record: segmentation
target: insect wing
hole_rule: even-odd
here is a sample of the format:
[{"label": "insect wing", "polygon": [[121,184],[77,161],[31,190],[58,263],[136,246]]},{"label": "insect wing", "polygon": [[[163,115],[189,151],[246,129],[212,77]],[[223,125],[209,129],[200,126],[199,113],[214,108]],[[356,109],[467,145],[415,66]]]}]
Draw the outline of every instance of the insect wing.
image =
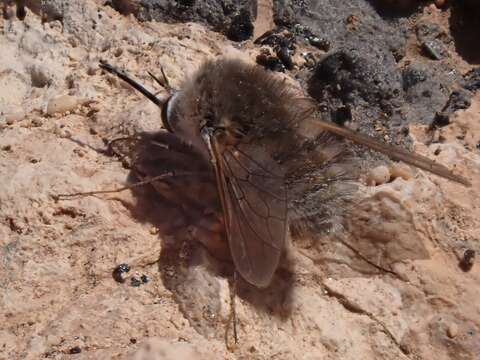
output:
[{"label": "insect wing", "polygon": [[278,167],[276,163],[267,157],[261,157],[261,147],[250,144],[223,147],[215,143],[213,152],[216,159],[216,167],[219,190],[222,201],[227,234],[231,252],[236,268],[245,280],[258,287],[265,287],[269,285],[278,265],[285,241],[287,230],[287,197],[284,177],[272,168]]}]

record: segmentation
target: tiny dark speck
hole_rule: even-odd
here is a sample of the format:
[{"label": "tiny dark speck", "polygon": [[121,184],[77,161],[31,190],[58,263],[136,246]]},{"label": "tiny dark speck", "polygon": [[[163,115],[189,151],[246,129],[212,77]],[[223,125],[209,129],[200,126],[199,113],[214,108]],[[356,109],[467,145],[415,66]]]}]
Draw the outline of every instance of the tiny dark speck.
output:
[{"label": "tiny dark speck", "polygon": [[74,347],[69,350],[69,354],[77,354],[81,353],[81,348],[78,346],[76,346]]},{"label": "tiny dark speck", "polygon": [[140,286],[142,282],[137,278],[136,277],[132,277],[131,280],[131,286],[135,287],[139,287]]},{"label": "tiny dark speck", "polygon": [[474,264],[475,258],[475,251],[471,249],[467,249],[464,253],[462,258],[459,263],[459,267],[463,270],[461,271],[467,272],[471,270]]},{"label": "tiny dark speck", "polygon": [[476,146],[477,149],[480,150],[480,141]]},{"label": "tiny dark speck", "polygon": [[123,279],[123,274],[126,273],[130,272],[130,268],[128,264],[124,263],[122,263],[115,268],[112,273],[114,280],[120,283],[124,283],[125,281],[124,277]]},{"label": "tiny dark speck", "polygon": [[142,283],[143,283],[145,284],[149,282],[149,279],[147,275],[142,275],[141,278]]},{"label": "tiny dark speck", "polygon": [[131,344],[136,344],[137,342],[138,341],[134,338],[131,338],[130,341]]}]

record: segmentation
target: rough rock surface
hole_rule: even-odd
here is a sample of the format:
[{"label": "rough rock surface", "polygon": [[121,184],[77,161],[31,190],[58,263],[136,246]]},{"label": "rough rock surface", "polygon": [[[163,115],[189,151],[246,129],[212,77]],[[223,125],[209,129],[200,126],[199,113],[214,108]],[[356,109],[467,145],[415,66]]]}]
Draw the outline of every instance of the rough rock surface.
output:
[{"label": "rough rock surface", "polygon": [[[125,84],[97,68],[100,58],[123,68],[151,89],[160,90],[146,71],[158,72],[161,64],[174,88],[206,58],[216,56],[235,44],[198,23],[168,24],[126,16],[96,0],[77,1],[50,1],[43,17],[35,6],[29,7],[24,20],[0,18],[0,285],[0,359],[290,359],[475,359],[480,352],[480,267],[477,262],[480,245],[480,98],[473,71],[464,78],[471,94],[470,107],[451,112],[448,123],[431,131],[429,121],[415,122],[412,115],[405,124],[415,150],[467,176],[474,186],[467,188],[422,172],[379,185],[362,187],[355,202],[358,209],[347,224],[352,235],[342,241],[301,241],[291,245],[290,269],[281,269],[269,289],[257,290],[240,283],[236,300],[239,343],[234,347],[229,319],[230,307],[229,265],[214,259],[194,241],[180,242],[191,235],[181,211],[153,198],[134,196],[131,192],[58,200],[55,195],[80,191],[117,188],[127,181],[129,170],[105,151],[104,141],[141,131],[160,128],[159,110]],[[436,62],[455,70],[457,80],[473,67],[458,54],[453,43],[447,47],[450,56],[442,60],[427,59],[418,48],[414,27],[408,29],[405,58],[412,63],[396,63],[393,52],[384,51],[389,63],[379,62],[381,79],[390,78],[401,93],[399,105],[412,109],[405,99],[424,90],[404,90],[403,76],[417,61],[422,72],[441,74]],[[424,18],[444,28],[456,11],[427,7],[408,20],[413,23]],[[374,115],[379,109],[368,101],[384,88],[367,82],[374,90],[356,92],[363,102],[350,102],[354,120],[369,107]],[[64,95],[82,102],[48,113],[48,104]],[[472,268],[465,272],[459,265],[467,249],[478,254]],[[115,280],[112,273],[120,263],[130,266],[123,283]],[[253,60],[258,49],[248,40],[239,48]],[[448,102],[449,89],[430,111],[431,118]],[[388,34],[378,30],[385,41],[368,46],[385,48],[397,25]],[[366,1],[356,0],[361,9],[377,10]],[[387,22],[382,16],[372,12],[373,22]],[[289,73],[285,76],[289,83],[296,84]],[[272,21],[261,17],[262,25]],[[373,169],[379,161],[367,165]]]},{"label": "rough rock surface", "polygon": [[136,1],[137,5],[134,12],[137,18],[141,20],[154,20],[173,23],[178,22],[193,21],[205,24],[209,26],[214,30],[224,33],[230,39],[234,41],[241,41],[246,40],[253,35],[253,30],[252,21],[255,19],[257,10],[257,0],[251,0],[186,0],[143,0]]}]

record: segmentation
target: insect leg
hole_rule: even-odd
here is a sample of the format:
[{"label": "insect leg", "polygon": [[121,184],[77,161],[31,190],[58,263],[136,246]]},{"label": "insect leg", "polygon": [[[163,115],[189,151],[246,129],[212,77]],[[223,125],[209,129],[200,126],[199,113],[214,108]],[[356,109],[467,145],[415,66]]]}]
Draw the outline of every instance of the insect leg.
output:
[{"label": "insect leg", "polygon": [[[234,270],[233,279],[230,289],[230,293],[231,309],[230,315],[227,321],[225,332],[225,340],[227,349],[232,352],[234,351],[235,347],[238,343],[237,327],[236,304],[236,300],[235,302],[236,297],[237,281],[237,272],[238,271]],[[232,347],[229,343],[228,339],[228,335],[230,327],[231,323],[233,328],[234,341],[234,345]]]},{"label": "insect leg", "polygon": [[135,188],[153,183],[153,182],[169,178],[183,176],[197,176],[202,173],[196,172],[176,172],[172,171],[170,172],[149,178],[130,185],[123,186],[116,189],[100,190],[95,191],[81,192],[66,194],[59,194],[53,195],[55,200],[63,200],[71,198],[81,197],[86,196],[91,196],[101,194],[116,193]]}]

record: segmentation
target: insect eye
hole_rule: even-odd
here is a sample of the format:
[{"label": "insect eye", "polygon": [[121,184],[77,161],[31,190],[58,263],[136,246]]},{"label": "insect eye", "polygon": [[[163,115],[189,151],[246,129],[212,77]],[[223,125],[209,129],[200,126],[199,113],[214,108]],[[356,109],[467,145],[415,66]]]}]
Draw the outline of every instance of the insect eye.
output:
[{"label": "insect eye", "polygon": [[171,106],[173,105],[171,101],[174,95],[170,95],[166,100],[163,105],[161,111],[161,118],[164,128],[168,131],[172,133],[173,133],[173,129],[172,128],[169,120],[171,112]]}]

